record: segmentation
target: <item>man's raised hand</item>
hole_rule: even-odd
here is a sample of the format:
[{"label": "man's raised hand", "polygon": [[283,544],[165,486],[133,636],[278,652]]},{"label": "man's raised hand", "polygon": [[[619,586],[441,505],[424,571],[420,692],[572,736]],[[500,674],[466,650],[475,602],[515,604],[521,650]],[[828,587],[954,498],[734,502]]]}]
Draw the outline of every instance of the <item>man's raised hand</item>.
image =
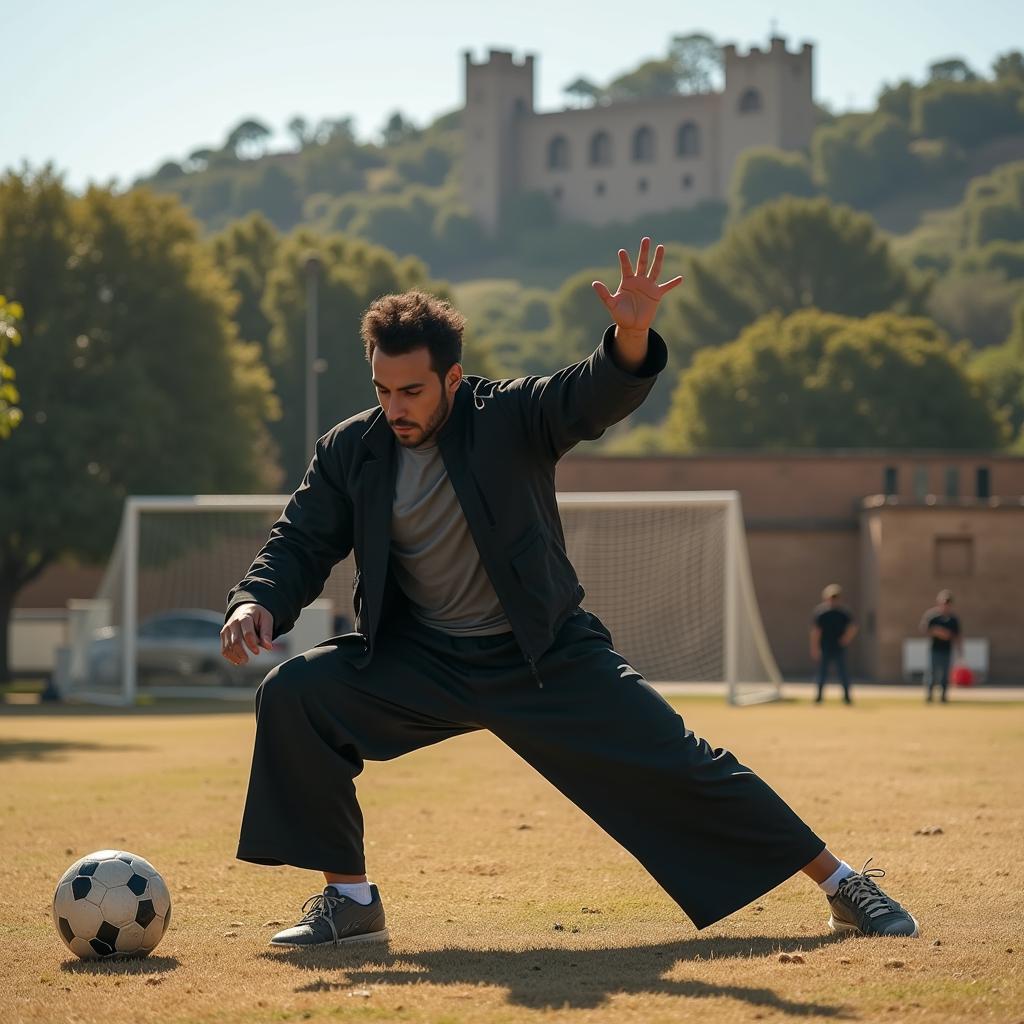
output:
[{"label": "man's raised hand", "polygon": [[653,261],[649,264],[651,241],[650,237],[644,237],[641,242],[635,271],[627,251],[621,248],[618,253],[621,275],[618,288],[613,295],[601,281],[594,281],[592,286],[611,315],[617,327],[622,331],[631,333],[646,332],[650,327],[662,297],[683,282],[683,278],[678,276],[662,284],[658,283],[665,252],[663,244],[656,245]]},{"label": "man's raised hand", "polygon": [[249,659],[249,651],[256,655],[263,649],[272,650],[273,618],[268,610],[258,604],[250,603],[241,605],[234,609],[221,631],[222,656],[235,665],[245,665]]}]

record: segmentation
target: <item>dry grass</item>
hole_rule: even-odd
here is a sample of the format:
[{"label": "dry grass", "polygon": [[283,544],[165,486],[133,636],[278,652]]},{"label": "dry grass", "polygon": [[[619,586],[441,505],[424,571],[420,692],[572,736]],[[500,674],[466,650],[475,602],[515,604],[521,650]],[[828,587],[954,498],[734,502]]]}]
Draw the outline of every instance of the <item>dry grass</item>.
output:
[{"label": "dry grass", "polygon": [[[291,923],[302,900],[321,886],[313,873],[245,865],[232,861],[252,735],[250,714],[53,714],[14,708],[0,718],[1,835],[3,848],[0,1017],[4,1022],[259,1021],[305,1020],[451,1022],[568,1021],[660,1022],[686,1020],[1023,1021],[1022,844],[1024,705],[935,706],[867,699],[853,709],[787,704],[732,710],[711,699],[680,702],[692,727],[736,751],[780,790],[843,857],[855,863],[870,855],[889,870],[887,885],[913,908],[925,931],[921,940],[832,940],[823,899],[804,878],[795,879],[699,935],[635,862],[505,748],[486,734],[462,738],[391,763],[370,766],[361,781],[372,872],[384,892],[392,935],[391,946],[290,955],[267,950],[273,920]],[[174,898],[174,922],[157,953],[144,961],[91,965],[70,959],[48,919],[53,882],[75,856],[110,845],[140,852],[164,873]],[[804,963],[780,963],[779,952],[801,952]],[[940,825],[941,835],[914,834]]]}]

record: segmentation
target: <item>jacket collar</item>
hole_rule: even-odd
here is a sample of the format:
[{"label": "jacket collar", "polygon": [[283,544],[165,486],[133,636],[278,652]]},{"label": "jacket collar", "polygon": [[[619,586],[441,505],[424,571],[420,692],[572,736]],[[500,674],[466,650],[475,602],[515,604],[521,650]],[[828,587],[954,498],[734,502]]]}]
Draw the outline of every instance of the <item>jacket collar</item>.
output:
[{"label": "jacket collar", "polygon": [[[378,408],[372,416],[368,427],[362,435],[362,440],[377,458],[386,458],[392,453],[397,442],[382,410]],[[472,404],[472,386],[464,377],[453,399],[453,406],[450,416],[438,435],[439,444],[446,445],[452,437],[461,434],[469,409]]]}]

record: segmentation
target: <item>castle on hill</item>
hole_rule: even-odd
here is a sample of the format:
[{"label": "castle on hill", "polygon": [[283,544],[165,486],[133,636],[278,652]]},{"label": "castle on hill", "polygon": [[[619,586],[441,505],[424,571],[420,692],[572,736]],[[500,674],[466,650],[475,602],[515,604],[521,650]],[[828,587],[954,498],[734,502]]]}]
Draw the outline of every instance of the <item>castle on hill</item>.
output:
[{"label": "castle on hill", "polygon": [[465,147],[463,193],[468,206],[488,231],[497,227],[504,202],[518,193],[537,191],[550,197],[560,220],[602,224],[693,205],[705,199],[725,199],[735,162],[742,150],[755,145],[792,150],[808,148],[815,121],[812,87],[812,44],[790,53],[783,37],[773,36],[767,50],[754,47],[741,54],[734,45],[723,46],[724,88],[719,92],[663,97],[545,113],[534,110],[534,56],[528,55],[518,63],[511,52],[491,50],[485,62],[475,63],[470,52],[465,53],[465,102],[462,121]]}]

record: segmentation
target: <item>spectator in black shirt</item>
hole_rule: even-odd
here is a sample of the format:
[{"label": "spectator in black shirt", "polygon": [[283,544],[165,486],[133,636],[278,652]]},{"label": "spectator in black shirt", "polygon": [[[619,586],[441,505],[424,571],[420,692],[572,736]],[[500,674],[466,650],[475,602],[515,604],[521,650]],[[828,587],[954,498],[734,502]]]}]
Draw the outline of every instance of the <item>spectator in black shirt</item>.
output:
[{"label": "spectator in black shirt", "polygon": [[941,690],[941,701],[946,702],[951,663],[954,650],[961,658],[963,649],[961,626],[958,618],[952,611],[953,596],[951,591],[942,589],[937,596],[937,605],[924,613],[921,622],[921,628],[931,639],[930,666],[925,678],[925,702],[932,702],[934,689],[937,685]]},{"label": "spectator in black shirt", "polygon": [[811,639],[811,657],[818,663],[816,704],[821,702],[830,663],[834,662],[843,690],[844,702],[851,705],[850,682],[845,657],[846,649],[858,631],[851,611],[839,603],[842,591],[838,584],[830,584],[822,590],[823,603],[815,608],[812,619]]}]

